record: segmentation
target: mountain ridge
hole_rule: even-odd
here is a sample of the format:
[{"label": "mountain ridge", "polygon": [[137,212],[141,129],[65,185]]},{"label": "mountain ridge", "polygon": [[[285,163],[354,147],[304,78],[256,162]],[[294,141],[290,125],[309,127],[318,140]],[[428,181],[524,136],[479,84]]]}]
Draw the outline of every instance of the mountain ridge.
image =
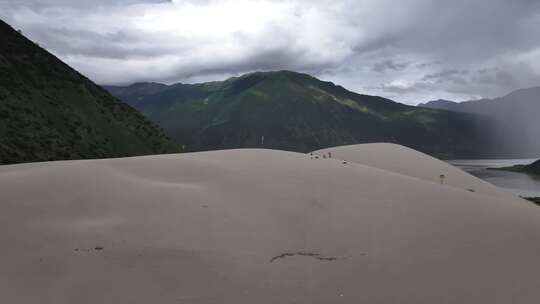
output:
[{"label": "mountain ridge", "polygon": [[155,94],[146,94],[122,88],[104,86],[114,95],[135,107],[156,123],[162,126],[169,134],[190,151],[252,147],[264,147],[302,152],[306,152],[337,145],[376,142],[389,142],[398,143],[442,157],[473,155],[479,148],[479,144],[471,143],[466,137],[477,137],[470,132],[472,119],[465,115],[430,109],[419,108],[399,103],[382,97],[359,94],[348,90],[331,82],[319,80],[309,74],[286,71],[255,72],[219,81],[195,84],[174,84]]}]

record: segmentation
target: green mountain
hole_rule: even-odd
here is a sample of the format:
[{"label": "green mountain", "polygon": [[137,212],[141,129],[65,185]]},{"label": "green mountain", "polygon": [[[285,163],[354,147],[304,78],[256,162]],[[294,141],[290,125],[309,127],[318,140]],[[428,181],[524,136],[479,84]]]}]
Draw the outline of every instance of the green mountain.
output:
[{"label": "green mountain", "polygon": [[190,151],[247,147],[262,147],[305,152],[336,145],[376,142],[392,142],[402,144],[441,157],[468,157],[478,154],[482,146],[482,136],[475,133],[477,120],[466,114],[407,106],[384,98],[353,93],[330,82],[321,81],[308,75],[287,71],[253,73],[223,81],[198,84],[177,84],[168,86],[154,83],[141,83],[126,87],[105,87],[114,95],[141,111],[150,119],[164,128],[169,134]]},{"label": "green mountain", "polygon": [[0,164],[67,159],[119,157],[126,156],[172,152],[177,150],[177,145],[158,128],[130,106],[113,97],[107,92],[13,29],[7,23],[0,22]]}]

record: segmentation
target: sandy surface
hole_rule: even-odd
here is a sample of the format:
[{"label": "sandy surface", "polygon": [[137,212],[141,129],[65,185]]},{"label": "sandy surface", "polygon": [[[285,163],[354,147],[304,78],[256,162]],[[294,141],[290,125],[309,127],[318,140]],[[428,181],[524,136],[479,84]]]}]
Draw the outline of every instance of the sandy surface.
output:
[{"label": "sandy surface", "polygon": [[340,159],[386,170],[414,177],[439,184],[441,183],[440,174],[444,175],[443,184],[467,190],[485,194],[502,195],[500,190],[494,186],[475,177],[457,168],[423,153],[414,150],[400,145],[385,143],[376,143],[374,144],[367,144],[343,146],[314,151],[313,154],[321,157],[330,155],[334,158]]},{"label": "sandy surface", "polygon": [[[448,165],[417,153],[391,145],[368,145],[343,148],[349,164],[337,159],[311,159],[309,155],[269,150],[237,150],[105,160],[54,162],[0,167],[0,303],[351,303],[538,303],[540,296],[540,208],[501,192],[470,176],[447,170],[450,184],[441,186],[432,176]],[[386,161],[378,162],[376,157],[361,155],[374,150]],[[466,191],[474,186],[476,192]]]}]

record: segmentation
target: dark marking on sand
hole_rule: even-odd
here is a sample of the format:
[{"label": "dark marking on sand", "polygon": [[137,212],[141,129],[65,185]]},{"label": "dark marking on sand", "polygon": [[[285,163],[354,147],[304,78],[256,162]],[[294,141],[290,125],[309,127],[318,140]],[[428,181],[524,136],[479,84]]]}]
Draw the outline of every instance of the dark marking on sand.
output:
[{"label": "dark marking on sand", "polygon": [[315,257],[319,260],[326,261],[334,261],[338,259],[335,257]]},{"label": "dark marking on sand", "polygon": [[312,257],[318,260],[325,261],[335,261],[339,259],[336,257],[330,257],[324,256],[318,253],[312,252],[298,251],[300,252],[288,252],[275,256],[270,259],[270,263],[271,263],[279,259],[282,259],[288,257],[299,256],[308,257]]}]

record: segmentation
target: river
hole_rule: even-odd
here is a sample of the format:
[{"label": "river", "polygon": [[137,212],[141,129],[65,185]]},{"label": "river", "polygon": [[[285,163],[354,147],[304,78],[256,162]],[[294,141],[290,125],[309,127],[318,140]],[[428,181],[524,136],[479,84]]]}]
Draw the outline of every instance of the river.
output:
[{"label": "river", "polygon": [[528,197],[540,197],[540,177],[531,176],[526,174],[514,172],[493,170],[489,170],[486,168],[498,168],[519,165],[529,164],[537,160],[535,159],[477,159],[473,160],[452,160],[446,161],[451,164],[469,173],[494,185],[501,188],[521,196]]}]

